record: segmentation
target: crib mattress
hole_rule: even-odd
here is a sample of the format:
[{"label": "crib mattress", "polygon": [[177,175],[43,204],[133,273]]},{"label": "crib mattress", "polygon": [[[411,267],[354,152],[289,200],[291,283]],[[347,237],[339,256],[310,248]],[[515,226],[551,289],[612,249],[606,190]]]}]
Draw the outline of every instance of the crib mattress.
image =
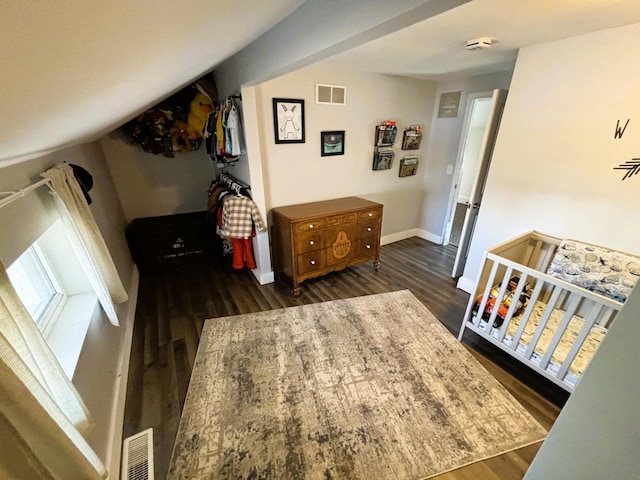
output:
[{"label": "crib mattress", "polygon": [[[595,324],[591,329],[580,350],[572,363],[564,380],[573,385],[577,383],[606,334],[607,330]],[[565,360],[584,323],[583,319],[574,315],[571,320],[551,358],[550,363],[546,369],[555,374]],[[565,313],[562,309],[554,309],[534,350],[532,360],[539,363],[547,350],[555,332]],[[524,354],[532,340],[536,329],[547,305],[545,302],[537,301],[534,307],[516,349],[517,353]],[[515,334],[522,320],[521,315],[512,317],[508,325],[503,342],[506,346],[511,346]],[[499,328],[491,328],[490,334],[496,339],[499,334]],[[479,327],[486,331],[487,323],[482,320]]]}]

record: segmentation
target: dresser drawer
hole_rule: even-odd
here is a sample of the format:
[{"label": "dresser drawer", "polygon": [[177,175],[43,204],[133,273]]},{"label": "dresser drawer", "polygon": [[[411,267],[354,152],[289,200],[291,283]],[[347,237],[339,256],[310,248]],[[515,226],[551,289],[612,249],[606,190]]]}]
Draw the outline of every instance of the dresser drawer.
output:
[{"label": "dresser drawer", "polygon": [[307,231],[307,232],[298,234],[295,239],[295,250],[297,254],[305,253],[325,248],[325,230],[318,230],[316,231]]},{"label": "dresser drawer", "polygon": [[299,274],[303,274],[324,268],[325,264],[325,250],[318,250],[311,252],[307,253],[298,255],[297,259],[298,261],[297,269]]},{"label": "dresser drawer", "polygon": [[373,209],[369,210],[363,210],[358,212],[358,216],[359,220],[371,219],[378,218],[381,216],[381,210],[379,209]]},{"label": "dresser drawer", "polygon": [[357,247],[357,257],[360,258],[377,257],[379,245],[377,237],[371,237],[359,241]]},{"label": "dresser drawer", "polygon": [[296,232],[300,232],[315,231],[321,229],[325,227],[325,219],[315,219],[305,222],[301,222],[294,224],[294,229]]},{"label": "dresser drawer", "polygon": [[380,223],[379,219],[366,219],[358,222],[358,238],[361,239],[366,237],[375,236],[379,233],[379,223]]},{"label": "dresser drawer", "polygon": [[344,224],[356,222],[358,220],[358,216],[356,212],[352,212],[343,215],[339,215],[328,217],[326,220],[326,226],[329,227]]}]

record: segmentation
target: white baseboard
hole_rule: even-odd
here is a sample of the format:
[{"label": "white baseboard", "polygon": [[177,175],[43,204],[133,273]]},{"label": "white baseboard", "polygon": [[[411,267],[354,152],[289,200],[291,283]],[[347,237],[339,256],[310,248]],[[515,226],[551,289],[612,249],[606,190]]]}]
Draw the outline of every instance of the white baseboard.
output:
[{"label": "white baseboard", "polygon": [[466,277],[462,276],[458,278],[457,287],[458,288],[470,294],[473,294],[475,287],[475,281]]},{"label": "white baseboard", "polygon": [[132,341],[139,286],[139,273],[135,264],[132,270],[128,294],[129,300],[126,306],[125,320],[120,324],[125,328],[119,357],[115,391],[113,402],[109,436],[110,436],[105,465],[109,472],[109,480],[118,480],[120,476],[120,471],[124,415]]},{"label": "white baseboard", "polygon": [[443,243],[443,239],[442,235],[436,235],[430,232],[421,229],[417,229],[417,231],[416,236],[417,236],[431,242],[440,245],[444,244]]},{"label": "white baseboard", "polygon": [[410,229],[381,237],[381,245],[384,245],[392,243],[416,236],[417,236],[417,229]]},{"label": "white baseboard", "polygon": [[261,272],[257,269],[255,269],[251,271],[261,285],[272,283],[275,281],[275,276],[273,271],[265,272]]},{"label": "white baseboard", "polygon": [[381,239],[381,245],[385,245],[416,236],[437,244],[442,244],[442,236],[438,236],[424,230],[420,229],[410,229],[407,230],[388,235],[383,236]]}]

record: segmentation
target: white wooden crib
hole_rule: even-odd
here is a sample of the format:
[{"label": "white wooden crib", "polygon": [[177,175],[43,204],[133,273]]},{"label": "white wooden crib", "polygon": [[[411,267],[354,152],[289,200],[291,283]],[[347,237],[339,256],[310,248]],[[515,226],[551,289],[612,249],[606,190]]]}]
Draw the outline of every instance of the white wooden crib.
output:
[{"label": "white wooden crib", "polygon": [[[458,338],[462,339],[465,330],[470,330],[482,337],[568,391],[572,391],[623,305],[623,303],[545,274],[562,240],[532,231],[489,249],[486,253],[476,281],[476,289],[469,302]],[[499,304],[497,299],[505,299],[505,294],[512,299]]]}]

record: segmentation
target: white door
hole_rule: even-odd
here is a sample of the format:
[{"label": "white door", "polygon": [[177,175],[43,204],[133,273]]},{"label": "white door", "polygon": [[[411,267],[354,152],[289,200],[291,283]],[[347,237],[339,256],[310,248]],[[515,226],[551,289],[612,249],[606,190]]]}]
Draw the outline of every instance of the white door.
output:
[{"label": "white door", "polygon": [[[491,106],[479,150],[473,153],[478,155],[478,159],[475,163],[475,172],[473,179],[468,202],[466,202],[466,211],[456,257],[452,273],[452,277],[458,277],[462,275],[466,261],[477,217],[481,204],[482,197],[497,134],[507,94],[507,90],[494,90],[491,97]],[[467,148],[468,144],[469,127],[472,118],[475,104],[481,99],[473,99],[467,105],[467,115],[459,148],[458,162],[461,163],[465,156],[470,154]]]}]

